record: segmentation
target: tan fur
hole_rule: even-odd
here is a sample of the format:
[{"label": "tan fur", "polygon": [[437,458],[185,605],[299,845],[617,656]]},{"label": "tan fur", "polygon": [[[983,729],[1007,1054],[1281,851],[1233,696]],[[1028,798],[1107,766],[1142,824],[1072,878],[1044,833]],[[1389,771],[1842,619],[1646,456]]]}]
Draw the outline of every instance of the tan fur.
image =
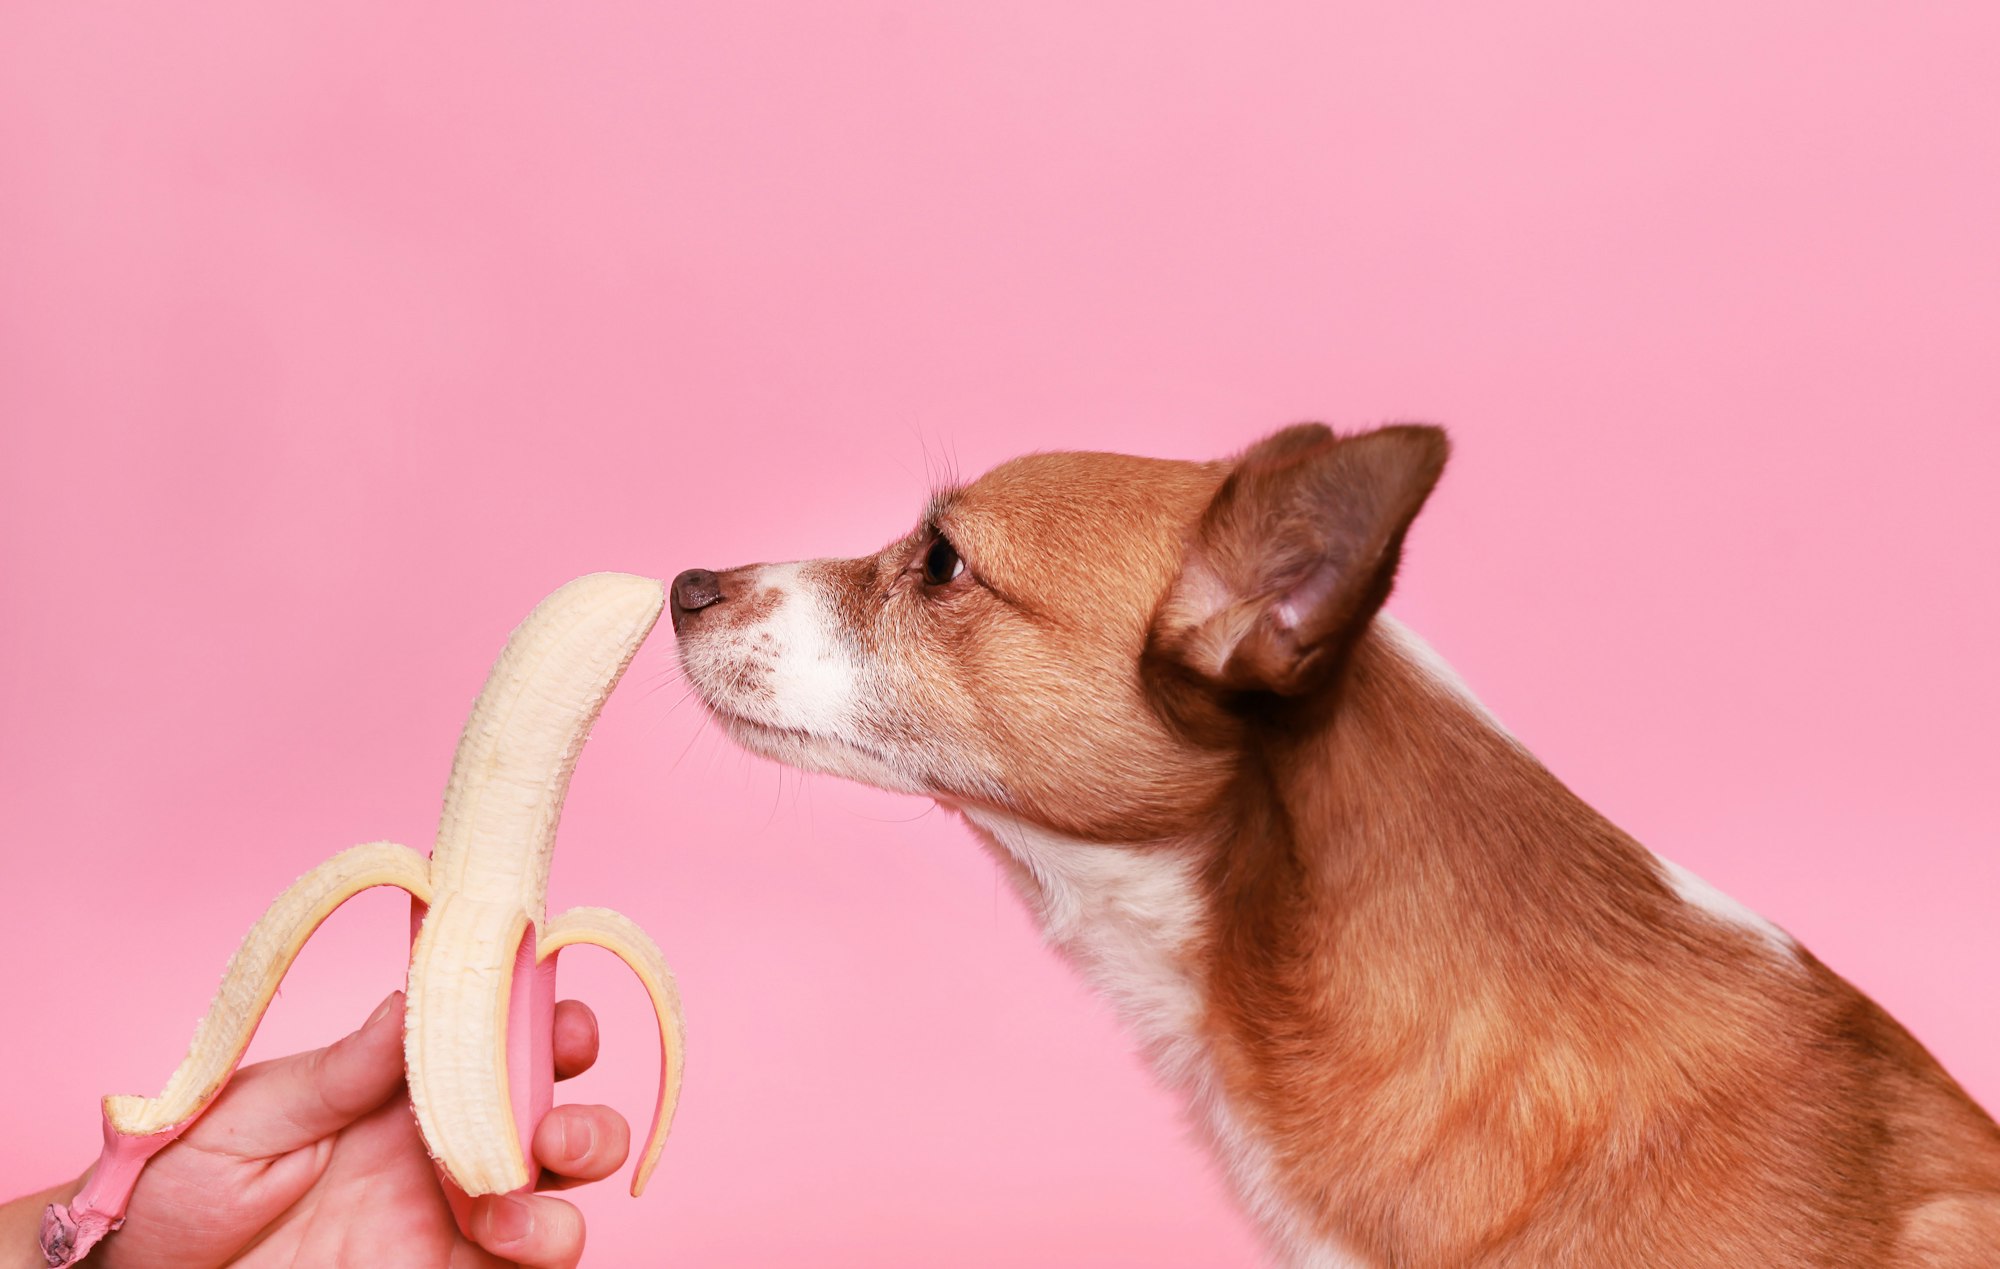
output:
[{"label": "tan fur", "polygon": [[[2000,1264],[2000,1131],[1903,1028],[1808,953],[1771,945],[1681,900],[1651,855],[1582,802],[1470,704],[1428,677],[1368,624],[1392,582],[1403,533],[1443,468],[1442,434],[1399,428],[1356,439],[1292,428],[1233,464],[1190,464],[1091,454],[1031,455],[939,499],[929,523],[870,558],[811,566],[874,693],[853,740],[922,770],[915,783],[949,805],[1010,816],[1067,838],[1192,860],[1200,913],[1187,946],[1173,949],[1204,1005],[1192,1042],[1226,1118],[1269,1150],[1272,1201],[1357,1262],[1382,1266],[1987,1266]],[[761,602],[756,568],[722,575],[729,601],[688,620],[684,642],[755,627]],[[938,531],[963,554],[969,575],[944,587],[924,584],[921,560]],[[1015,883],[1037,900],[1034,870],[997,848]],[[726,685],[696,678],[706,700],[725,710]]]}]

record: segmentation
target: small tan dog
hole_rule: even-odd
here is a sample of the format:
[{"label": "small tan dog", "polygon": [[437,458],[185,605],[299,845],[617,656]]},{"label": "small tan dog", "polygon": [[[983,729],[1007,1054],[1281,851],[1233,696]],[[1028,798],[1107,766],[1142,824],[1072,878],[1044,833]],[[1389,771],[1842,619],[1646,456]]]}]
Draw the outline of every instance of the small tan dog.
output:
[{"label": "small tan dog", "polygon": [[916,530],[870,557],[682,573],[671,608],[688,681],[742,745],[779,761],[933,799],[961,814],[1015,883],[1056,946],[1117,1006],[1163,1080],[1178,1089],[1278,1260],[1292,1266],[1972,1267],[2000,1265],[2000,1130],[1901,1026],[1778,929],[1642,847],[1579,800],[1502,729],[1417,638],[1382,613],[1407,529],[1442,472],[1448,446],[1441,430],[1405,425],[1348,437],[1305,425],[1278,432],[1232,462],[1197,464],[1101,454],[1035,454],[933,498]]}]

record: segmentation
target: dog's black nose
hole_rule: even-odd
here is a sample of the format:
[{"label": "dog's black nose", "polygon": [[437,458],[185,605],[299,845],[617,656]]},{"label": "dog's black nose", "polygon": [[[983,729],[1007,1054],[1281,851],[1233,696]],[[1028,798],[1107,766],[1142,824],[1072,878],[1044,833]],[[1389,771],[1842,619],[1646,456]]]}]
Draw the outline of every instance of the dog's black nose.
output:
[{"label": "dog's black nose", "polygon": [[672,622],[677,631],[688,614],[720,602],[723,597],[717,575],[706,569],[689,569],[676,576],[669,589]]}]

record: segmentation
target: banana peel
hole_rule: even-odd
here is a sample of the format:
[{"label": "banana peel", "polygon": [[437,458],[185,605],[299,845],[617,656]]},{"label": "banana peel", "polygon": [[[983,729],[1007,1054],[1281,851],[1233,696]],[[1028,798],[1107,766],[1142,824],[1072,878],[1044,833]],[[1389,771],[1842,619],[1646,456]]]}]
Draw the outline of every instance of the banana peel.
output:
[{"label": "banana peel", "polygon": [[104,1150],[85,1187],[69,1204],[52,1204],[43,1216],[40,1241],[49,1266],[72,1266],[120,1223],[144,1163],[192,1125],[226,1086],[287,969],[316,928],[349,897],[375,886],[398,886],[413,897],[413,937],[405,1008],[406,1075],[412,1109],[462,1227],[473,1195],[527,1191],[534,1183],[531,1136],[553,1101],[553,1025],[557,955],[568,945],[591,944],[613,952],[641,978],[657,1016],[662,1073],[652,1124],[634,1171],[630,1193],[641,1195],[660,1156],[678,1102],[685,1030],[676,984],[657,946],[634,922],[605,908],[578,908],[549,918],[545,899],[559,816],[577,758],[607,697],[660,616],[666,595],[658,580],[603,572],[574,580],[544,599],[510,636],[465,724],[452,766],[436,841],[428,858],[391,841],[364,844],[334,855],[286,889],[244,937],[181,1065],[156,1097],[113,1095],[102,1099]]}]

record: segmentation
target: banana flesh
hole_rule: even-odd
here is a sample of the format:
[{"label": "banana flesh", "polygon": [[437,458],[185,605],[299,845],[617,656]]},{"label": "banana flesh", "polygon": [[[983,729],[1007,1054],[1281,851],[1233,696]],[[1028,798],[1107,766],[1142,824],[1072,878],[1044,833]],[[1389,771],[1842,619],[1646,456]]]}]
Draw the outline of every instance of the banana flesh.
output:
[{"label": "banana flesh", "polygon": [[677,989],[656,944],[630,920],[606,909],[580,907],[549,921],[545,898],[559,816],[577,758],[605,701],[662,612],[665,591],[656,579],[602,572],[577,579],[548,596],[512,633],[475,703],[456,751],[435,846],[428,859],[392,842],[371,843],[339,853],[292,884],[254,925],[233,958],[185,1059],[156,1098],[119,1095],[104,1098],[105,1151],[88,1185],[69,1205],[51,1205],[42,1225],[43,1252],[52,1266],[72,1265],[119,1222],[144,1160],[185,1130],[218,1095],[235,1069],[285,972],[316,927],[346,899],[375,885],[396,885],[411,893],[419,919],[414,934],[406,997],[405,1060],[411,1103],[425,1141],[461,1213],[461,1197],[529,1188],[532,1129],[552,1102],[552,1028],[556,955],[565,946],[586,942],[614,952],[639,976],[657,1013],[662,1059],[659,1099],[631,1189],[638,1196],[657,1162],[680,1092],[684,1028]]},{"label": "banana flesh", "polygon": [[505,1056],[510,1024],[512,969],[522,942],[546,923],[546,891],[558,820],[575,762],[605,700],[660,614],[665,595],[655,580],[600,574],[571,583],[540,605],[509,639],[465,725],[455,758],[431,862],[432,903],[417,936],[410,971],[405,1038],[411,1100],[428,1146],[468,1195],[513,1191],[532,1181],[524,1144],[534,1125],[517,1125]]}]

